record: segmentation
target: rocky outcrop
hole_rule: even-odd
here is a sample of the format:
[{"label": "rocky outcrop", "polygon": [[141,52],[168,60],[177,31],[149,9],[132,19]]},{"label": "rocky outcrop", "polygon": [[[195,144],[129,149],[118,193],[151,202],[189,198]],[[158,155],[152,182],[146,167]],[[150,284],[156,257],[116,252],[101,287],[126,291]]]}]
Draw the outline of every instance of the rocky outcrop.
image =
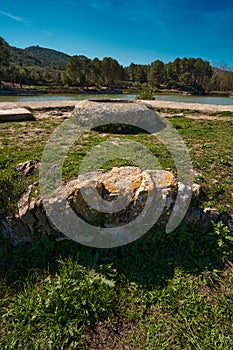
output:
[{"label": "rocky outcrop", "polygon": [[[110,171],[104,173],[100,171],[79,175],[79,177],[62,184],[57,190],[55,200],[59,203],[65,201],[81,219],[97,227],[115,227],[124,225],[135,219],[143,210],[149,196],[157,192],[158,197],[163,197],[165,206],[160,219],[160,223],[167,221],[174,202],[177,185],[176,179],[171,172],[165,171],[143,171],[136,167],[123,167],[121,168],[114,168]],[[13,215],[6,217],[3,221],[3,233],[10,238],[13,243],[16,244],[21,241],[30,241],[41,235],[53,235],[60,239],[64,236],[50,223],[41,199],[33,197],[33,193],[37,192],[38,182],[33,185],[29,186],[28,190],[21,198],[18,204],[18,212]],[[29,168],[21,165],[21,169]],[[52,197],[51,204],[54,200]]]},{"label": "rocky outcrop", "polygon": [[108,172],[104,173],[100,172],[93,172],[80,176],[79,179],[67,184],[61,191],[60,196],[68,198],[68,202],[77,215],[93,225],[101,227],[115,227],[127,224],[133,220],[142,212],[149,196],[158,193],[158,197],[163,195],[165,205],[164,216],[168,214],[175,195],[177,184],[175,179],[172,173],[168,171],[143,171],[136,167],[123,167],[119,168],[114,168]]},{"label": "rocky outcrop", "polygon": [[[63,201],[83,220],[94,226],[106,228],[119,227],[135,220],[143,211],[145,206],[147,206],[151,196],[155,196],[158,201],[158,206],[151,215],[159,216],[156,224],[165,227],[173,210],[178,189],[185,187],[179,186],[177,180],[171,172],[160,170],[151,170],[143,171],[136,167],[122,167],[120,168],[115,168],[105,173],[98,171],[80,175],[77,179],[74,179],[62,184],[57,190],[56,195],[50,200],[59,202]],[[13,215],[6,217],[3,221],[3,234],[9,237],[13,244],[16,244],[23,241],[30,241],[42,235],[52,235],[59,239],[68,238],[57,230],[49,220],[41,199],[35,197],[36,190],[38,183],[29,186],[28,190],[21,198],[18,204],[18,211]],[[199,228],[202,232],[206,232],[209,228],[211,220],[216,221],[221,220],[226,223],[229,223],[230,219],[227,215],[222,215],[214,209],[207,208],[203,210],[191,206],[186,214],[185,219],[188,224],[193,224]],[[193,189],[196,199],[200,194],[200,186],[194,184]]]},{"label": "rocky outcrop", "polygon": [[55,230],[49,222],[44,209],[41,199],[32,197],[32,191],[38,186],[38,182],[33,185],[30,185],[27,192],[20,198],[18,205],[18,211],[15,213],[8,216],[2,220],[2,231],[5,236],[9,238],[13,245],[17,245],[18,243],[27,241],[30,242],[35,239],[40,237],[42,235],[52,235],[56,237],[63,237],[60,233]]}]

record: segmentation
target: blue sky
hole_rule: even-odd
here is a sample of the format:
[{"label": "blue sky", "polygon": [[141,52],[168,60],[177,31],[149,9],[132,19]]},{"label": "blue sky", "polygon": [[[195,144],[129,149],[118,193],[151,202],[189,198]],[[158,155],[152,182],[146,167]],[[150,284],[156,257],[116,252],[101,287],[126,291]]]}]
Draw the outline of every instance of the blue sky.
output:
[{"label": "blue sky", "polygon": [[233,0],[216,1],[192,0],[180,0],[174,1],[170,0],[146,1],[139,0],[131,1],[114,0],[110,1],[104,0],[42,0],[34,2],[30,0],[12,1],[0,0],[0,35],[11,45],[23,48],[28,46],[37,45],[62,51],[71,55],[82,54],[90,58],[110,56],[117,59],[122,65],[128,65],[132,62],[146,64],[158,59],[168,62],[173,60],[177,57],[201,57],[216,65],[224,64],[233,68]]}]

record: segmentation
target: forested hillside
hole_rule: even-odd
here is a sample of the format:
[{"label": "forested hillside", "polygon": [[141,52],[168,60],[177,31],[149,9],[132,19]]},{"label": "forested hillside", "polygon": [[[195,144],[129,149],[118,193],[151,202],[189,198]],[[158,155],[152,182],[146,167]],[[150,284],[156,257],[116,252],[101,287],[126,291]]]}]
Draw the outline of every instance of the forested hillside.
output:
[{"label": "forested hillside", "polygon": [[91,59],[83,55],[78,55],[70,56],[64,53],[49,49],[37,46],[33,46],[23,49],[10,46],[4,39],[0,37],[0,89],[2,86],[1,81],[11,83],[13,89],[15,84],[19,84],[21,88],[25,85],[30,86],[43,86],[61,88],[69,88],[85,89],[91,87],[98,90],[105,89],[119,89],[127,91],[136,91],[149,88],[155,90],[171,89],[181,91],[185,91],[194,94],[201,94],[216,91],[227,92],[230,94],[233,90],[233,72],[225,67],[217,68],[211,66],[209,62],[199,58],[177,58],[171,62],[165,63],[160,60],[156,59],[150,64],[145,65],[133,63],[126,67],[122,66],[117,60],[111,57],[104,57],[102,60],[98,58]]},{"label": "forested hillside", "polygon": [[20,64],[24,66],[29,66],[36,65],[42,67],[55,67],[64,68],[69,60],[70,56],[64,53],[47,48],[43,48],[39,46],[33,46],[23,49],[10,46],[10,61],[13,63]]}]

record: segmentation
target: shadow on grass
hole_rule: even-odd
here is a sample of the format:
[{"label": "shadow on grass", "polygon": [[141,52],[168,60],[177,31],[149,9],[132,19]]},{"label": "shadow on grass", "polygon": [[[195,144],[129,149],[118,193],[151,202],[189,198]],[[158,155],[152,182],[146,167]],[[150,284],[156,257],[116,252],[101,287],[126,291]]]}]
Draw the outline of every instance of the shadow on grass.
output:
[{"label": "shadow on grass", "polygon": [[[23,243],[14,248],[2,237],[0,243],[0,277],[7,280],[8,284],[22,282],[37,270],[49,269],[51,274],[58,271],[58,260],[66,259],[70,257],[86,267],[94,269],[103,273],[103,266],[110,267],[116,270],[120,277],[122,275],[128,280],[143,285],[147,290],[155,286],[162,287],[166,285],[168,280],[172,278],[176,267],[180,267],[189,274],[199,274],[203,271],[207,270],[211,271],[223,267],[224,254],[226,254],[226,246],[223,251],[219,246],[219,236],[214,231],[204,235],[198,231],[193,227],[181,226],[173,232],[167,235],[162,229],[154,228],[140,239],[128,245],[116,248],[108,249],[98,249],[87,247],[71,241],[66,240],[58,242],[52,237],[43,236],[32,243]],[[228,249],[232,257],[232,247],[228,247]]]},{"label": "shadow on grass", "polygon": [[127,135],[149,134],[151,134],[149,132],[145,130],[135,126],[127,124],[115,123],[110,123],[105,125],[104,125],[93,128],[92,130],[102,133],[118,134]]}]

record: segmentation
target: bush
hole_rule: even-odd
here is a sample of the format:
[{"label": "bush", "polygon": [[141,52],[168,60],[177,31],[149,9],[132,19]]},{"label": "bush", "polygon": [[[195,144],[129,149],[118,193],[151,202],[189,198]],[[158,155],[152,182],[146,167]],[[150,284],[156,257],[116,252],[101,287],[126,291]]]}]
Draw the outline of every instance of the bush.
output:
[{"label": "bush", "polygon": [[137,97],[137,99],[144,100],[154,100],[155,98],[154,94],[154,90],[152,89],[145,89],[147,90],[142,90]]}]

